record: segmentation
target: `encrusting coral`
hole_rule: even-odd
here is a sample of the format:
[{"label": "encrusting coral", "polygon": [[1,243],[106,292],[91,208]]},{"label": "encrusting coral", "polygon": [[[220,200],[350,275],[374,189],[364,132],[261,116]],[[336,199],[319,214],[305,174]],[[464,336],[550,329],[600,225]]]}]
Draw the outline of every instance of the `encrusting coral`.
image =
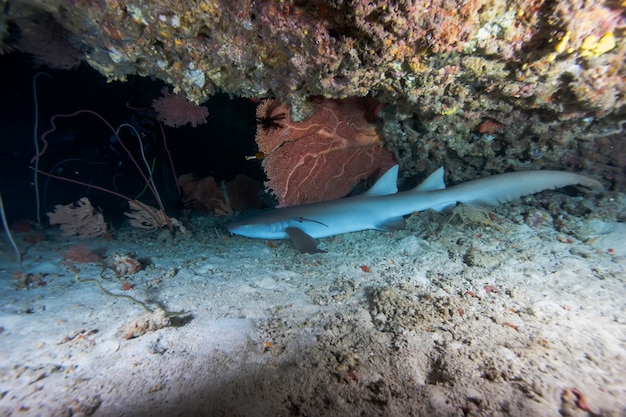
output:
[{"label": "encrusting coral", "polygon": [[[30,48],[25,40],[17,46],[46,60],[39,50],[42,44],[59,43],[60,34],[66,35],[65,44],[72,44],[89,64],[111,79],[123,79],[129,74],[150,75],[174,85],[174,93],[182,92],[193,101],[202,101],[218,90],[246,97],[274,96],[282,102],[303,104],[307,97],[318,95],[336,98],[374,93],[381,101],[423,102],[421,107],[434,106],[433,111],[440,112],[456,107],[465,109],[478,97],[495,105],[498,100],[506,99],[510,104],[523,97],[529,105],[562,111],[560,104],[544,100],[562,87],[562,76],[578,72],[587,80],[596,68],[609,64],[615,69],[608,79],[591,81],[597,91],[610,85],[616,96],[625,97],[623,57],[626,50],[621,40],[626,22],[623,2],[556,1],[466,1],[438,0],[429,2],[376,0],[346,2],[310,1],[201,0],[192,5],[184,2],[158,1],[75,2],[70,9],[60,0],[46,2],[45,13],[37,1],[20,2],[3,15],[0,29],[14,23],[21,29],[22,39],[35,36],[36,27],[31,24],[36,19],[61,26],[50,38],[37,41],[38,49]],[[585,91],[579,91],[575,98],[593,109],[607,113],[615,109]],[[437,86],[447,89],[436,102],[426,100]],[[46,48],[47,52],[64,49]],[[616,105],[624,105],[622,97]]]}]

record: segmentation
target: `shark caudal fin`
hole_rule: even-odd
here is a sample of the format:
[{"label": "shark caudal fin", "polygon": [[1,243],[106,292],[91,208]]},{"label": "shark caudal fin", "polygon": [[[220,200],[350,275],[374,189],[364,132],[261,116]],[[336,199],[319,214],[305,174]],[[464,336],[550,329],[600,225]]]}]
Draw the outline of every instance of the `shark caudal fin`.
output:
[{"label": "shark caudal fin", "polygon": [[600,182],[579,174],[560,171],[547,171],[538,171],[518,172],[495,175],[449,187],[447,191],[453,194],[453,198],[458,202],[470,205],[483,205],[494,206],[512,201],[524,196],[547,190],[573,185],[580,185],[598,190],[603,188]]}]

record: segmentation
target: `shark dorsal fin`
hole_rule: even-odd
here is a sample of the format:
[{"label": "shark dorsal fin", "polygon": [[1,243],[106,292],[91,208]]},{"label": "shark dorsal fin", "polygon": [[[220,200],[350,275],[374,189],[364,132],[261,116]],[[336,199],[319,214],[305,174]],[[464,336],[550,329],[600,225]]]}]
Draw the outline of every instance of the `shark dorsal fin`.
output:
[{"label": "shark dorsal fin", "polygon": [[437,190],[441,190],[446,188],[444,181],[444,168],[440,167],[426,178],[423,182],[413,189],[413,191],[420,192],[432,191]]},{"label": "shark dorsal fin", "polygon": [[365,194],[369,196],[376,196],[389,195],[397,193],[397,181],[398,175],[399,165],[396,164],[383,174],[377,181]]}]

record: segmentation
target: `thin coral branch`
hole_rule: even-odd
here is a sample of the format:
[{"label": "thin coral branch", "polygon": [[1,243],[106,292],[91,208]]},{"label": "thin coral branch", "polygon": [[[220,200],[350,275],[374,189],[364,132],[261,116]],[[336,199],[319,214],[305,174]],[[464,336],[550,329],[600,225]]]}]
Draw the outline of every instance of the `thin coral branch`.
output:
[{"label": "thin coral branch", "polygon": [[[161,210],[165,213],[165,209],[156,190],[152,185],[135,158],[118,135],[115,128],[102,116],[98,113],[94,111],[86,109],[82,109],[70,114],[59,114],[52,116],[50,120],[52,127],[41,135],[41,139],[44,145],[40,152],[33,157],[30,162],[33,163],[39,160],[47,150],[48,146],[47,136],[58,129],[57,128],[55,121],[58,118],[67,118],[74,117],[80,114],[90,114],[98,118],[108,127],[128,156],[148,186],[156,200]],[[131,202],[131,199],[111,190],[63,177],[36,170],[36,172],[46,175],[53,178],[70,182],[76,183],[121,197]],[[172,234],[174,229],[168,217],[167,219],[167,226]]]},{"label": "thin coral branch", "polygon": [[590,138],[601,138],[619,134],[623,132],[624,132],[625,127],[626,123],[626,119],[617,122],[617,124],[618,128],[610,130],[610,131],[602,133],[595,134],[591,134],[586,137]]},{"label": "thin coral branch", "polygon": [[186,228],[176,219],[168,217],[165,212],[143,204],[133,199],[129,204],[130,211],[124,214],[130,219],[130,224],[134,227],[149,230],[155,230],[164,228],[167,224],[171,224],[179,229],[182,233],[186,234],[187,232]]},{"label": "thin coral branch", "polygon": [[6,217],[2,197],[0,193],[0,216],[7,236],[16,254],[17,259],[18,263],[22,264],[22,258],[21,253],[18,248],[14,240],[10,230],[8,224]]},{"label": "thin coral branch", "polygon": [[[110,194],[123,199],[129,202],[134,202],[140,206],[145,207],[146,211],[149,212],[148,206],[136,200],[134,200],[122,194],[112,190],[92,184],[87,183],[82,181],[64,177],[41,171],[38,171],[38,173],[48,177],[72,183],[94,189]],[[159,221],[156,218],[155,221]]]}]

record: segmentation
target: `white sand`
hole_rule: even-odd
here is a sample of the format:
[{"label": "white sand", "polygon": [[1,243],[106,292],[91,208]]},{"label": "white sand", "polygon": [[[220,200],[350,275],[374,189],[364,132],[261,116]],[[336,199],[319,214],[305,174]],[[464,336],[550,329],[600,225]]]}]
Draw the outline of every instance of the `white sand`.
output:
[{"label": "white sand", "polygon": [[[552,192],[544,195],[542,209],[534,198],[485,212],[459,207],[454,216],[427,212],[411,216],[406,230],[390,234],[370,230],[322,240],[326,254],[301,255],[286,241],[279,241],[274,248],[265,241],[230,236],[219,226],[220,238],[206,219],[195,219],[196,235],[159,242],[155,235],[125,232],[111,242],[102,240],[82,242],[48,231],[48,240],[28,247],[22,267],[14,262],[7,240],[1,239],[0,378],[0,416],[419,416],[626,416],[626,235],[623,224],[614,221],[626,211],[623,199],[604,197],[589,219],[569,214],[584,206],[584,200]],[[79,268],[82,279],[99,278],[99,265],[63,263],[61,254],[76,242],[95,248],[134,252],[138,258],[149,258],[154,264],[127,278],[117,278],[108,271],[102,285],[111,291],[132,296],[154,307],[157,300],[170,311],[185,310],[192,316],[133,339],[124,339],[122,326],[147,312],[129,300],[105,296],[92,282],[76,283],[71,267]],[[47,285],[17,290],[15,273],[39,274]],[[131,291],[121,291],[124,280],[135,285]],[[554,220],[542,221],[550,211]]]}]

